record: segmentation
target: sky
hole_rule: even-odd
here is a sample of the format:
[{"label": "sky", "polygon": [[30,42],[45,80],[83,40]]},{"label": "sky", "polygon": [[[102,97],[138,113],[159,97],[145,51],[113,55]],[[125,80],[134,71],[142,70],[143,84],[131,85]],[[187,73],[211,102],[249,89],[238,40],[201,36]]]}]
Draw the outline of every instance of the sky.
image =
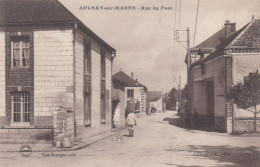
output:
[{"label": "sky", "polygon": [[[158,90],[170,91],[173,87],[177,88],[179,83],[179,75],[181,78],[181,84],[183,88],[186,82],[187,67],[184,62],[186,53],[186,42],[179,43],[174,40],[174,29],[186,30],[189,26],[190,32],[190,47],[198,45],[223,27],[226,20],[236,23],[236,29],[238,30],[251,21],[253,14],[256,19],[260,19],[260,0],[199,0],[199,9],[197,23],[197,29],[194,43],[194,34],[197,6],[198,0],[72,0],[58,0],[77,17],[89,28],[116,50],[116,57],[113,63],[113,74],[121,70],[130,76],[132,71],[134,74],[134,78],[137,78],[139,82],[143,84],[151,91],[160,91]],[[135,6],[136,10],[104,10],[105,7],[112,7],[114,6]],[[103,6],[103,10],[79,10],[84,6]],[[187,41],[187,34],[185,31],[180,34],[180,40]],[[150,8],[150,10],[141,10],[142,7]],[[159,10],[152,10],[154,6],[159,8]],[[164,10],[168,7],[169,10]]]}]

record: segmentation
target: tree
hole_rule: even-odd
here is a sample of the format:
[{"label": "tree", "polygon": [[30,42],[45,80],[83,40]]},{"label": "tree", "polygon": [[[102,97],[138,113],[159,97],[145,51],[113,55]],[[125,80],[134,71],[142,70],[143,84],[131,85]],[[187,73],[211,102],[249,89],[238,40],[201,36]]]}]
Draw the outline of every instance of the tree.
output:
[{"label": "tree", "polygon": [[167,109],[172,109],[173,111],[176,107],[176,97],[177,91],[175,87],[174,86],[168,94],[167,92],[167,96],[165,97],[167,97],[165,101],[166,101],[166,105]]},{"label": "tree", "polygon": [[259,111],[257,111],[257,105],[260,105],[260,75],[257,70],[256,72],[252,73],[249,73],[249,75],[245,77],[244,78],[244,82],[242,83],[238,83],[238,84],[233,86],[229,92],[228,94],[228,98],[234,102],[237,106],[237,107],[254,113],[254,134],[256,131],[256,116]]}]

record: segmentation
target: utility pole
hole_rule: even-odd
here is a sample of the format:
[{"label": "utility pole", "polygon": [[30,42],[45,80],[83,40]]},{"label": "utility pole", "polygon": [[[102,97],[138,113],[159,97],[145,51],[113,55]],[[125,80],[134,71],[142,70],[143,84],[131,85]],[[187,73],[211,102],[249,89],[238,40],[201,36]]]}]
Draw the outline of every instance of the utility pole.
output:
[{"label": "utility pole", "polygon": [[189,117],[191,114],[191,98],[190,83],[190,70],[191,60],[190,45],[189,29],[189,26],[187,29],[187,52],[186,56],[188,57],[186,57],[187,63],[187,91],[188,95],[187,100],[187,111],[184,112],[188,112]]},{"label": "utility pole", "polygon": [[179,100],[180,106],[179,104],[181,110],[182,98],[182,94],[181,90],[182,92],[181,85],[181,76],[179,74]]},{"label": "utility pole", "polygon": [[[183,46],[187,51],[186,57],[187,69],[187,95],[188,93],[187,102],[187,107],[185,111],[185,112],[189,112],[188,113],[190,116],[191,108],[191,92],[189,87],[190,85],[190,69],[191,61],[190,44],[189,27],[187,27],[187,30],[177,30],[173,31],[175,32],[174,36],[176,41],[180,43],[182,47]],[[186,31],[187,33],[187,39],[188,40],[184,41],[179,40],[179,32],[181,31]],[[182,43],[182,42],[186,42],[187,43],[187,47],[185,47]],[[188,114],[186,113],[184,113],[186,114]]]}]

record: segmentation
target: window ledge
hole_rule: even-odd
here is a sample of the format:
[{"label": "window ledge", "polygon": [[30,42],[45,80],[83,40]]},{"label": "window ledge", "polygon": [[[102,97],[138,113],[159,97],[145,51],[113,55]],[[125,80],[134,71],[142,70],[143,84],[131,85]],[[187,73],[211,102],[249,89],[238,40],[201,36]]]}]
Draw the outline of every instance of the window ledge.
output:
[{"label": "window ledge", "polygon": [[87,76],[91,76],[91,73],[86,71],[85,72],[86,77]]},{"label": "window ledge", "polygon": [[28,66],[24,67],[13,67],[9,68],[12,70],[17,70],[22,69],[23,70],[28,69],[29,71],[30,67]]},{"label": "window ledge", "polygon": [[11,125],[9,126],[5,126],[6,129],[32,129],[35,127],[33,126],[19,125],[20,126],[16,125]]},{"label": "window ledge", "polygon": [[87,126],[91,126],[91,122],[85,122],[84,125]]},{"label": "window ledge", "polygon": [[101,124],[105,124],[106,122],[106,120],[102,119],[101,122]]}]

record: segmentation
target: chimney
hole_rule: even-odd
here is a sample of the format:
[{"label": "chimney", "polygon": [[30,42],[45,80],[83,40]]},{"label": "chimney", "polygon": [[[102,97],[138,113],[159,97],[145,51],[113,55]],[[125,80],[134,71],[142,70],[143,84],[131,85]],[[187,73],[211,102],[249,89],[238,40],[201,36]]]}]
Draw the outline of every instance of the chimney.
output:
[{"label": "chimney", "polygon": [[227,38],[236,32],[236,23],[230,23],[229,19],[228,21],[227,19],[225,22],[225,38]]},{"label": "chimney", "polygon": [[133,78],[133,72],[131,72],[131,78]]}]

